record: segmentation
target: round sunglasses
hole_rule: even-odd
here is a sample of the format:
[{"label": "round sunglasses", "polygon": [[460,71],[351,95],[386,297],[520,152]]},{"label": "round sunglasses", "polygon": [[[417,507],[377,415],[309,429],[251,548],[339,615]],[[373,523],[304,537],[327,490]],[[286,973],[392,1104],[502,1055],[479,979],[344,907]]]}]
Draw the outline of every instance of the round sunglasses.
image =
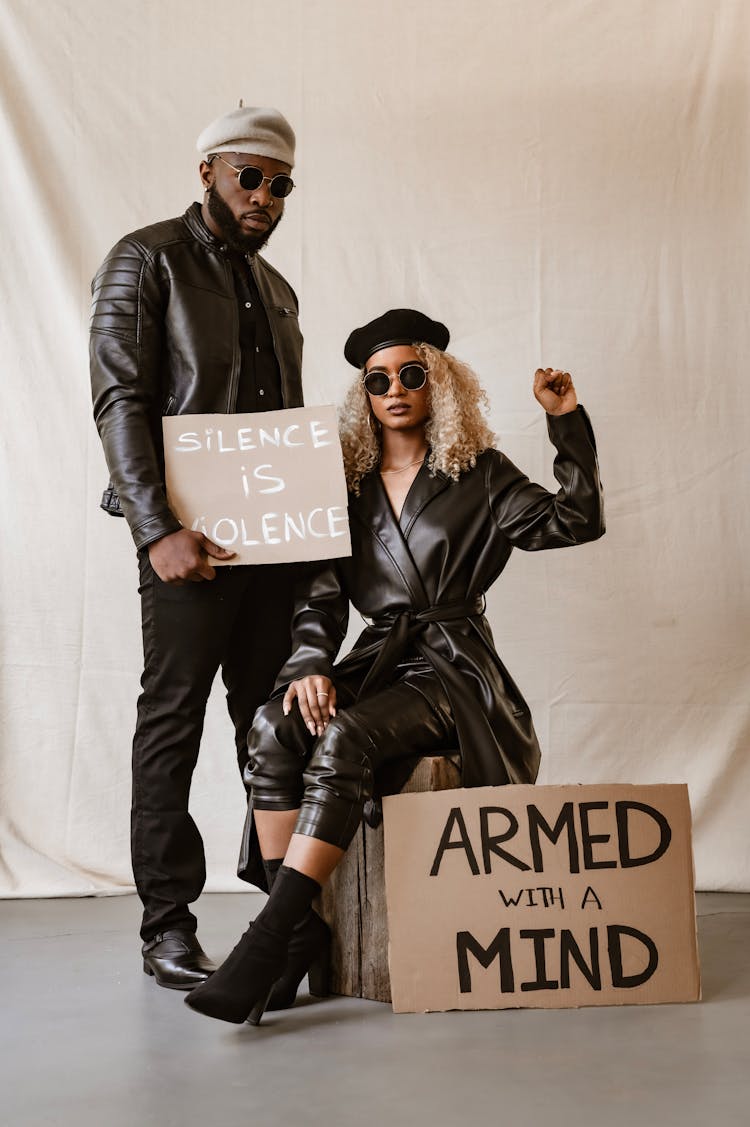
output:
[{"label": "round sunglasses", "polygon": [[268,182],[270,194],[275,198],[279,199],[287,197],[295,186],[291,177],[285,174],[277,174],[272,177],[267,177],[259,167],[249,165],[238,168],[218,154],[214,154],[237,175],[240,186],[247,191],[253,191],[259,188],[264,182]]},{"label": "round sunglasses", "polygon": [[[416,362],[408,362],[399,369],[397,376],[399,382],[405,391],[415,391],[424,387],[427,379],[428,370]],[[371,395],[377,397],[383,397],[389,390],[392,378],[385,370],[373,369],[364,374],[363,383],[366,391]]]}]

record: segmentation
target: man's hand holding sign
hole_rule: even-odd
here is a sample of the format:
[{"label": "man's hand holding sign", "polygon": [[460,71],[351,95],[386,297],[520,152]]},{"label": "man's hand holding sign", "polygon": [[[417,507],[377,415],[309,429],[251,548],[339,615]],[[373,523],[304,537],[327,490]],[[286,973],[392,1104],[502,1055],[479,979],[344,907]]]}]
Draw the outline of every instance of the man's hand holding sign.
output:
[{"label": "man's hand holding sign", "polygon": [[196,582],[214,579],[216,574],[210,558],[227,562],[236,555],[213,543],[203,533],[182,529],[158,540],[149,547],[149,558],[154,571],[162,581],[177,586],[187,581]]}]

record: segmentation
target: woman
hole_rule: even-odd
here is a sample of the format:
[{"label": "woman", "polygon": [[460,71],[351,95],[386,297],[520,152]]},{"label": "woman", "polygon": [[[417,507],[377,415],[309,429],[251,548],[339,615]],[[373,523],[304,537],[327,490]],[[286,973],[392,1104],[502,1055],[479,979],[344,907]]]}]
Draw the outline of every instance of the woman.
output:
[{"label": "woman", "polygon": [[[292,655],[279,675],[275,697],[258,711],[249,737],[252,826],[260,847],[270,899],[222,966],[185,999],[192,1008],[222,1020],[259,1022],[266,1005],[291,1005],[299,982],[310,967],[311,992],[324,991],[312,965],[328,950],[329,930],[312,909],[312,901],[344,853],[360,822],[364,803],[372,796],[374,773],[385,764],[459,744],[463,786],[534,782],[540,755],[528,707],[497,656],[484,611],[484,593],[504,568],[514,546],[529,550],[567,546],[597,539],[604,532],[602,502],[593,432],[567,372],[537,369],[533,393],[547,413],[549,435],[557,450],[554,471],[561,488],[556,495],[529,481],[493,444],[481,410],[487,400],[471,370],[446,353],[448,329],[415,310],[391,310],[350,335],[344,355],[362,373],[349,392],[342,415],[342,445],[350,494],[351,558],[320,566],[307,581],[296,605]],[[345,634],[349,600],[371,622],[343,662],[332,665]]]}]

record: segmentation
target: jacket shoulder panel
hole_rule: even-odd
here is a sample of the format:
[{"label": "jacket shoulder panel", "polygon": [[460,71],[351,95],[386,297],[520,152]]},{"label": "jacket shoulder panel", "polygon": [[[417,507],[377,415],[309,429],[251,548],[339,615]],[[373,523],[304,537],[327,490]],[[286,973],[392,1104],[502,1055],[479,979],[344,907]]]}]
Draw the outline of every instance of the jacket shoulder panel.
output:
[{"label": "jacket shoulder panel", "polygon": [[90,324],[90,333],[112,335],[130,343],[136,343],[138,336],[138,307],[144,269],[147,261],[135,246],[128,246],[124,241],[114,247],[92,281],[92,300]]},{"label": "jacket shoulder panel", "polygon": [[192,240],[196,237],[190,233],[183,216],[179,216],[148,225],[127,234],[116,244],[115,249],[122,244],[129,244],[140,249],[147,255],[152,255],[170,243]]},{"label": "jacket shoulder panel", "polygon": [[182,217],[156,223],[127,234],[120,239],[109,252],[92,281],[92,298],[90,330],[94,334],[106,334],[130,343],[138,341],[144,276],[155,255],[169,245],[189,241],[192,237]]}]

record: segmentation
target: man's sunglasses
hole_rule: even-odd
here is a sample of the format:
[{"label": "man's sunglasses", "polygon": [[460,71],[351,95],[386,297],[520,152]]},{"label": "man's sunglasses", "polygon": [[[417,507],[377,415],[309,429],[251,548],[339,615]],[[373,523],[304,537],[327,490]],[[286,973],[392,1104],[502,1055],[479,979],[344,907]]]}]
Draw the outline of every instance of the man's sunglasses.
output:
[{"label": "man's sunglasses", "polygon": [[[421,389],[426,384],[428,370],[413,361],[405,364],[398,370],[397,377],[403,389],[407,391],[415,391]],[[391,378],[387,372],[379,369],[374,369],[364,373],[363,380],[365,390],[371,395],[377,397],[385,396],[390,388]]]},{"label": "man's sunglasses", "polygon": [[247,191],[253,191],[259,188],[264,182],[268,182],[270,194],[275,198],[281,199],[287,197],[294,188],[294,183],[291,177],[285,174],[277,174],[272,177],[265,176],[262,170],[255,166],[244,166],[239,169],[220,155],[215,153],[211,160],[217,157],[224,163],[237,175],[240,186]]}]

